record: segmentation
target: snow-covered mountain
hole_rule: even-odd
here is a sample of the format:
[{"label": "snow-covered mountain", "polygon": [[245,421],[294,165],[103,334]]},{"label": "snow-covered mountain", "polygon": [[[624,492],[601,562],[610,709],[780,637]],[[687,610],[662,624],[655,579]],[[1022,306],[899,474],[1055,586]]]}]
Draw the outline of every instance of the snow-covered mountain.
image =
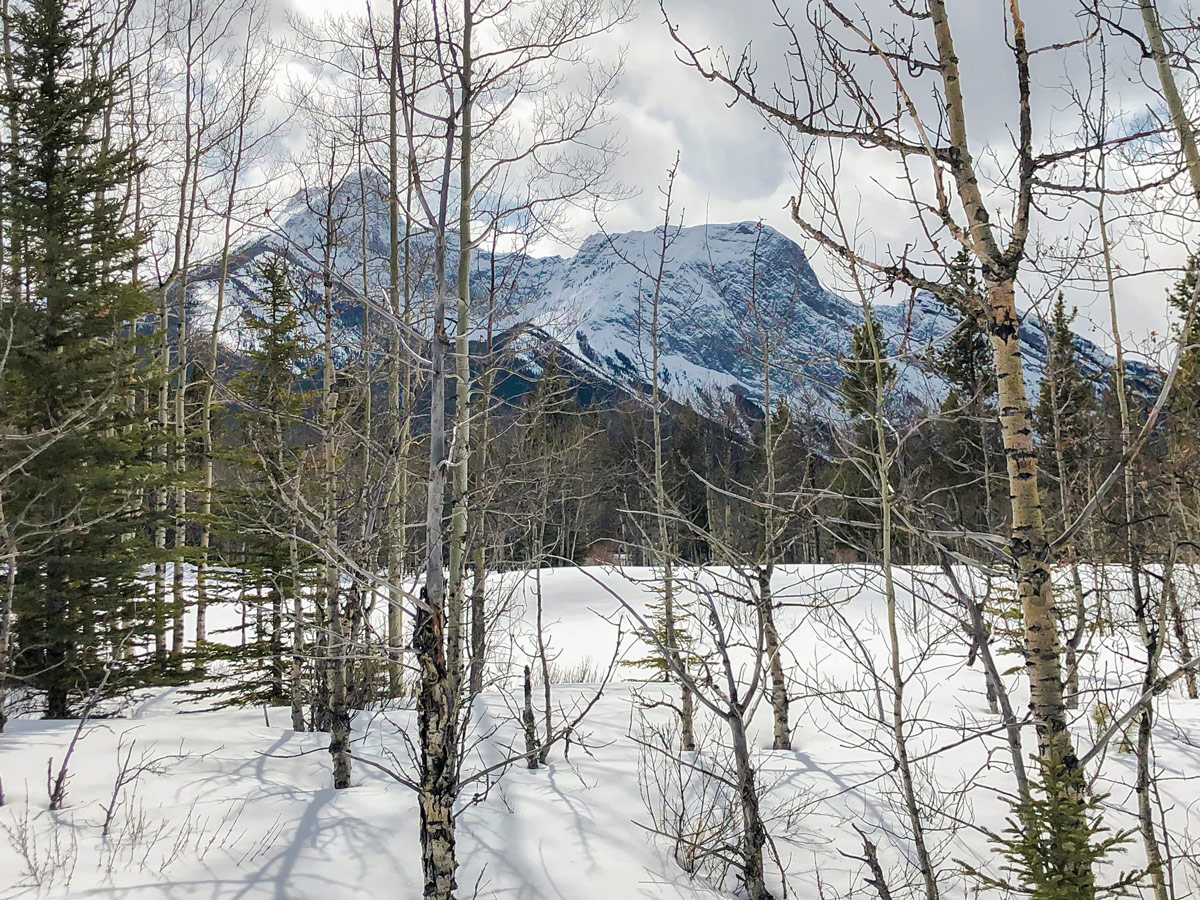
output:
[{"label": "snow-covered mountain", "polygon": [[[861,306],[822,287],[800,245],[765,224],[742,222],[670,229],[663,252],[663,229],[589,236],[572,256],[538,256],[479,248],[473,255],[472,284],[477,319],[494,309],[494,335],[505,341],[528,375],[535,378],[551,347],[583,377],[626,391],[641,391],[652,372],[650,333],[660,258],[664,259],[659,296],[660,371],[665,388],[677,401],[718,401],[730,392],[754,403],[763,397],[762,336],[769,336],[776,392],[788,392],[813,411],[831,411],[853,328],[864,320]],[[365,204],[355,181],[336,195],[334,213],[339,222],[333,264],[342,343],[355,346],[363,320],[363,295],[381,304],[388,284],[388,220],[382,196],[368,188]],[[280,252],[291,261],[293,280],[312,298],[320,297],[324,230],[320,202],[299,194],[276,219],[278,227],[239,248],[233,259],[228,300],[235,306],[255,303],[263,290],[261,267],[267,255]],[[919,294],[909,302],[875,308],[889,337],[889,352],[900,357],[898,390],[910,404],[939,404],[948,389],[930,365],[939,345],[956,324],[955,316],[931,296]],[[432,291],[430,237],[414,234],[409,249],[415,308],[425,309]],[[1049,341],[1031,315],[1022,327],[1028,390],[1037,397]],[[1091,375],[1100,376],[1114,361],[1092,342],[1076,337],[1082,364]],[[193,275],[191,291],[203,304],[215,294],[217,266],[208,264]],[[231,316],[231,342],[237,343],[236,316]],[[1153,372],[1133,373],[1143,382],[1152,380]],[[452,280],[457,262],[452,255],[447,268]]]}]

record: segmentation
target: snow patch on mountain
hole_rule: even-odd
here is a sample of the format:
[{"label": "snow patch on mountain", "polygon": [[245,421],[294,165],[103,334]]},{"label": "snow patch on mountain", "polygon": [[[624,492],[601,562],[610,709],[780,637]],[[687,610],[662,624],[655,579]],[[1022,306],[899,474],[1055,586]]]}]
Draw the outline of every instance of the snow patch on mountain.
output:
[{"label": "snow patch on mountain", "polygon": [[[657,289],[660,384],[677,402],[718,401],[732,392],[759,403],[764,395],[762,351],[764,336],[769,338],[775,392],[832,415],[853,329],[863,321],[863,307],[822,287],[802,247],[773,228],[755,221],[669,228],[622,233],[590,235],[574,255],[537,257],[522,253],[492,253],[484,246],[473,253],[472,280],[477,339],[484,337],[482,319],[489,307],[494,310],[493,333],[523,329],[570,357],[576,368],[636,392],[652,378],[653,357],[650,337]],[[388,294],[389,232],[385,197],[353,180],[335,195],[336,244],[330,258],[336,301],[340,354],[350,354],[361,341],[364,295],[379,306]],[[256,304],[265,287],[260,268],[269,253],[283,253],[291,262],[293,278],[311,306],[318,308],[323,289],[325,225],[321,198],[301,194],[288,203],[275,230],[249,242],[234,253],[225,301],[233,308]],[[918,293],[907,302],[875,307],[898,367],[897,392],[909,406],[936,406],[946,397],[947,385],[933,367],[937,351],[958,322],[954,314],[929,294]],[[414,234],[410,242],[410,273],[418,319],[426,315],[433,292],[431,236]],[[1036,400],[1045,368],[1048,340],[1039,322],[1028,315],[1021,329],[1027,391]],[[1076,337],[1081,365],[1098,380],[1114,361],[1092,342]],[[211,264],[194,273],[191,290],[206,308],[214,305],[218,266]],[[227,315],[231,346],[246,346],[235,317]],[[451,279],[458,263],[453,250],[446,264]],[[387,329],[386,317],[376,313],[373,327]],[[526,347],[531,366],[539,354]],[[320,332],[319,314],[313,315],[313,329]]]}]

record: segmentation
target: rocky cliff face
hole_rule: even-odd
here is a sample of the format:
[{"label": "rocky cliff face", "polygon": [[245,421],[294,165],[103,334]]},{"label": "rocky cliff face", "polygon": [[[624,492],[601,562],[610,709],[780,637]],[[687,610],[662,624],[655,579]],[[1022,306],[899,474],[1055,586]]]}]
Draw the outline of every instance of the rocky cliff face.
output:
[{"label": "rocky cliff face", "polygon": [[[717,400],[731,391],[744,400],[758,401],[763,390],[759,349],[764,333],[770,336],[779,386],[814,411],[833,412],[841,368],[837,358],[847,352],[853,328],[863,320],[861,306],[822,287],[800,245],[766,225],[743,222],[695,226],[669,231],[659,296],[660,372],[665,389],[678,401]],[[552,348],[580,376],[621,391],[638,392],[651,374],[649,335],[663,234],[661,230],[590,235],[572,257],[545,257],[481,248],[474,255],[472,285],[479,317],[494,309],[494,335],[505,340],[530,379]],[[334,212],[339,221],[333,264],[342,353],[352,354],[362,335],[364,295],[381,304],[385,300],[388,268],[388,222],[382,197],[368,188],[365,204],[355,181],[338,193]],[[263,285],[259,271],[266,255],[279,251],[291,260],[293,278],[304,296],[314,302],[322,295],[323,228],[318,202],[300,195],[277,218],[278,228],[240,247],[234,258],[227,299],[232,309],[256,302]],[[901,356],[897,392],[909,404],[939,404],[948,389],[930,364],[939,344],[956,324],[955,316],[931,296],[919,294],[909,302],[876,307],[889,339],[889,352]],[[433,244],[428,235],[413,234],[410,267],[416,310],[426,310],[433,287],[429,262]],[[1022,327],[1028,389],[1036,399],[1046,359],[1047,336],[1031,315]],[[211,307],[217,276],[215,264],[197,270],[190,291],[199,308]],[[1098,347],[1077,336],[1081,360],[1090,374],[1100,376],[1114,361]],[[243,341],[234,314],[227,314],[229,345]],[[1154,379],[1148,370],[1131,373],[1142,382]],[[378,313],[372,327],[388,327]],[[452,278],[456,263],[452,256],[448,268]]]}]

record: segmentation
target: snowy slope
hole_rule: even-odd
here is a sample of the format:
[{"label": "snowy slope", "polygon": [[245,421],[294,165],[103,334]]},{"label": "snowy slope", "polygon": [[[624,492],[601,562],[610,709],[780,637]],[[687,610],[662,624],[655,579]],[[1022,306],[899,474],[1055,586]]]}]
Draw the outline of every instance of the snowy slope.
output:
[{"label": "snowy slope", "polygon": [[[681,402],[705,395],[713,401],[729,389],[753,400],[763,396],[759,347],[764,333],[770,335],[779,388],[812,406],[831,410],[842,369],[836,358],[847,353],[852,329],[863,321],[861,306],[822,288],[801,246],[768,226],[745,222],[696,226],[669,231],[660,299],[661,373],[666,390]],[[473,258],[473,291],[478,311],[494,304],[499,332],[535,325],[536,342],[555,346],[579,370],[590,371],[596,379],[635,389],[649,380],[652,366],[649,341],[653,293],[664,236],[661,230],[591,235],[571,257],[540,257],[478,249]],[[382,197],[368,179],[365,202],[357,181],[349,181],[335,199],[335,214],[340,222],[333,261],[344,352],[353,352],[363,320],[362,295],[383,301],[388,281],[388,221]],[[298,195],[276,218],[279,227],[239,249],[233,263],[230,305],[254,303],[264,287],[259,271],[266,253],[283,252],[292,262],[293,276],[314,303],[320,296],[323,234],[318,213],[324,201]],[[878,307],[893,353],[901,356],[899,387],[902,398],[925,406],[944,400],[946,386],[929,367],[941,341],[957,322],[932,296],[919,295],[910,302]],[[1031,316],[1021,328],[1029,392],[1037,396],[1046,357],[1047,338]],[[432,250],[429,235],[413,235],[410,267],[419,317],[433,289],[429,260]],[[191,289],[201,307],[211,307],[217,276],[215,264],[198,269]],[[1090,342],[1078,337],[1081,363],[1095,377],[1112,365],[1112,359]],[[236,316],[228,315],[231,345],[239,343]],[[527,352],[531,367],[547,354],[545,346]],[[452,252],[447,266],[452,278],[457,260]],[[1138,371],[1137,380],[1144,383],[1151,373]]]},{"label": "snowy slope", "polygon": [[[199,712],[179,692],[148,695],[124,716],[86,727],[72,763],[66,810],[48,812],[44,784],[47,759],[61,760],[75,723],[16,719],[0,739],[0,770],[8,800],[0,816],[0,896],[315,900],[376,896],[413,900],[421,896],[416,804],[410,791],[364,760],[412,772],[402,732],[413,727],[412,709],[356,714],[354,787],[332,791],[324,736],[291,732],[285,709]],[[885,732],[877,723],[875,673],[886,679],[889,664],[879,573],[860,567],[784,567],[775,576],[787,668],[793,691],[794,749],[771,752],[769,710],[759,708],[752,739],[778,859],[768,867],[772,889],[802,898],[869,896],[860,862],[858,828],[874,837],[894,888],[915,876]],[[683,873],[663,840],[645,831],[648,815],[639,782],[641,721],[666,722],[669,712],[644,706],[663,697],[661,687],[637,682],[638,670],[620,667],[565,755],[560,745],[543,771],[516,766],[462,809],[459,823],[460,897],[585,900],[736,897]],[[965,664],[967,645],[955,623],[941,612],[938,574],[898,569],[901,649],[919,790],[930,816],[932,853],[946,900],[980,896],[962,875],[961,859],[996,870],[1000,863],[977,828],[1002,829],[1012,782],[999,735],[962,740],[976,725],[995,726],[983,700],[983,675]],[[651,570],[543,570],[541,584],[551,642],[561,668],[604,667],[616,647],[619,622],[628,639],[632,613],[645,613],[654,576]],[[1199,838],[1200,783],[1193,776],[1200,702],[1183,700],[1177,688],[1163,698],[1156,734],[1156,767],[1175,858],[1178,897],[1198,895],[1200,870],[1185,858]],[[1130,630],[1104,634],[1085,660],[1084,705],[1072,726],[1081,748],[1092,743],[1092,715],[1101,702],[1118,710],[1134,696],[1136,640]],[[506,697],[491,691],[476,708],[476,728],[484,738],[471,770],[504,757],[517,734]],[[1110,826],[1129,827],[1134,771],[1133,758],[1114,743],[1099,766],[1099,790],[1110,792]],[[511,664],[528,662],[535,580],[509,575],[495,583],[512,616]],[[151,767],[124,789],[107,838],[100,833],[123,748]],[[596,685],[555,685],[555,703],[564,713],[591,699]],[[1008,678],[1018,710],[1026,703],[1018,656],[1007,656]],[[1105,874],[1138,866],[1142,854],[1134,842]],[[730,589],[732,573],[711,569],[691,576]],[[707,722],[704,753],[715,753],[717,724]],[[645,650],[629,643],[624,654],[634,660]],[[1036,744],[1026,728],[1026,751]]]}]

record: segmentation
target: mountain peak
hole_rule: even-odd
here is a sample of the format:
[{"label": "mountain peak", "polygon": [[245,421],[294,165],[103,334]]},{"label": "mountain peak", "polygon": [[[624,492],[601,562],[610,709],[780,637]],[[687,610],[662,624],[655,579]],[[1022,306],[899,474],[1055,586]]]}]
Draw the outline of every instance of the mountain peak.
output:
[{"label": "mountain peak", "polygon": [[[768,338],[774,357],[790,361],[778,372],[776,390],[803,395],[832,413],[843,370],[837,359],[849,350],[851,333],[863,320],[862,307],[823,288],[799,243],[763,222],[743,221],[668,227],[659,298],[661,383],[679,402],[713,399],[729,389],[751,399],[763,397],[761,345]],[[525,323],[590,365],[598,376],[639,390],[652,378],[649,327],[664,234],[662,225],[646,230],[590,234],[572,255],[543,257],[476,250],[473,257],[473,295],[490,299],[488,307],[499,311],[495,333]],[[332,207],[340,224],[333,261],[346,309],[361,303],[364,268],[369,292],[384,289],[388,281],[389,233],[385,184],[352,177],[335,190]],[[939,404],[947,388],[931,365],[937,347],[958,319],[931,295],[918,294],[908,303],[877,306],[876,312],[899,359],[901,391],[917,404]],[[236,257],[244,263],[234,274],[234,301],[255,302],[262,280],[250,261],[262,253],[286,248],[301,284],[318,285],[326,194],[310,191],[296,195],[286,208],[281,233],[250,242]],[[1030,317],[1022,327],[1028,390],[1036,398],[1048,344],[1039,324]],[[418,296],[432,294],[428,262],[433,243],[428,235],[413,235],[413,270]],[[1097,377],[1113,363],[1090,342],[1077,338],[1085,367]],[[204,277],[198,277],[195,290],[203,292]]]}]

